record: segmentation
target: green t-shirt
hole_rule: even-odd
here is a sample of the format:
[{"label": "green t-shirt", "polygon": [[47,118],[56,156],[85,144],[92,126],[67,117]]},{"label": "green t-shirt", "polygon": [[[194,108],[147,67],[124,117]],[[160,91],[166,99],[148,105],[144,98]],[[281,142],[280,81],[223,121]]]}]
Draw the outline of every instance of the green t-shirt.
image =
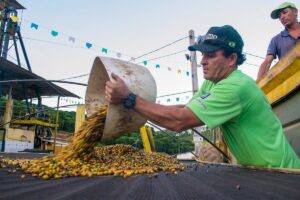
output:
[{"label": "green t-shirt", "polygon": [[220,126],[224,136],[225,141],[237,160],[239,164],[244,165],[260,166],[280,168],[300,168],[300,160],[288,142],[283,132],[281,123],[277,117],[273,112],[271,107],[262,91],[257,86],[254,80],[249,77],[238,70],[234,70],[226,79],[222,80],[215,84],[206,80],[199,91],[195,95],[187,105],[195,114],[201,120],[211,129]]}]

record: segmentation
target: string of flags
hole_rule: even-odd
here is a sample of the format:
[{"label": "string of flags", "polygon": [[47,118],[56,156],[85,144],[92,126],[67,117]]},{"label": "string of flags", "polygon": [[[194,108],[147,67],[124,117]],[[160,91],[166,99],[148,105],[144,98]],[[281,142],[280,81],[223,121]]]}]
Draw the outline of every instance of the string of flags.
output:
[{"label": "string of flags", "polygon": [[165,98],[167,97],[158,98],[156,101],[156,103],[160,104],[167,103],[178,103],[184,101],[184,102],[188,101],[191,97],[192,96],[187,95],[184,97],[175,97],[169,98],[171,97]]},{"label": "string of flags", "polygon": [[[167,103],[177,103],[185,101],[185,102],[189,100],[192,97],[189,95],[187,95],[183,97],[182,96],[180,97],[166,97],[168,98],[164,97],[158,98],[156,101],[156,103],[160,104]],[[77,100],[75,100],[71,99],[67,97],[62,97],[61,96],[60,101],[64,101],[64,102],[69,104],[73,104],[76,105],[74,104],[80,105],[78,104],[83,104],[85,103]]]},{"label": "string of flags", "polygon": [[67,97],[62,97],[61,96],[60,101],[63,101],[70,104],[75,104],[79,105],[80,104],[85,104],[81,102],[80,101],[71,99]]},{"label": "string of flags", "polygon": [[[60,36],[64,36],[68,38],[67,42],[73,43],[77,42],[77,39],[79,42],[83,42],[86,48],[89,49],[100,49],[99,53],[104,54],[111,54],[117,57],[118,58],[124,58],[124,54],[112,50],[108,50],[108,48],[102,47],[97,46],[90,42],[85,42],[72,36],[67,35],[59,32],[58,31],[49,29],[50,31],[50,35],[55,38],[59,37]],[[191,75],[191,72],[189,70],[185,70],[182,68],[166,67],[167,70],[171,72],[171,71],[175,72],[180,75],[189,76]],[[38,30],[41,28],[47,29],[49,28],[45,28],[36,23],[32,22],[29,22],[25,20],[24,21],[29,23],[30,24],[30,28],[37,31]],[[142,63],[145,67],[151,67],[152,65],[153,64],[150,65],[148,60],[144,60]],[[158,64],[154,64],[154,68],[156,69],[160,69],[165,68]],[[135,62],[135,58],[131,56],[127,56],[130,57],[130,61]]]},{"label": "string of flags", "polygon": [[[30,28],[34,30],[38,30],[42,27],[38,24],[33,22],[27,22],[30,23]],[[57,37],[61,35],[66,36],[65,34],[60,34],[58,31],[54,30],[50,30],[50,35],[53,37]],[[83,41],[75,38],[76,37],[71,36],[67,36],[68,38],[68,42],[74,43],[78,41],[82,42]],[[97,47],[97,46],[92,44],[91,42],[84,42],[87,49],[91,49],[93,46]],[[103,47],[100,52],[103,54],[108,54],[108,49]],[[111,50],[111,51],[116,53],[116,56],[120,58],[123,54],[119,53],[121,52],[116,52]],[[25,19],[24,21],[26,21]],[[46,29],[48,29],[47,27]]]},{"label": "string of flags", "polygon": [[[188,94],[184,95],[176,94],[172,94],[165,96],[157,97],[156,103],[162,104],[165,103],[173,103],[186,102],[194,95]],[[85,104],[85,100],[83,99],[80,101],[76,99],[74,100],[73,98],[67,97],[61,97],[60,100],[70,104]],[[91,101],[98,101],[98,99],[95,99]],[[188,92],[183,92],[186,93]]]}]

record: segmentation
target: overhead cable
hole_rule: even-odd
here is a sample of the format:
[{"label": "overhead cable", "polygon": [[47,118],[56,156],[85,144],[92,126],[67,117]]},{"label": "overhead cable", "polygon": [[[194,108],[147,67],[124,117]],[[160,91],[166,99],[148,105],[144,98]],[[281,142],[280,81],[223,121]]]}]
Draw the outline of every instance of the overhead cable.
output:
[{"label": "overhead cable", "polygon": [[176,43],[189,37],[190,36],[186,36],[184,37],[179,39],[173,42],[167,44],[161,47],[156,49],[149,52],[133,58],[127,62],[130,62],[134,60],[136,60],[147,55],[151,54],[160,50],[167,47],[172,45]]},{"label": "overhead cable", "polygon": [[[179,51],[169,54],[154,58],[148,59],[147,60],[147,61],[151,61],[163,58],[178,54],[184,52],[188,50],[182,50],[180,51]],[[142,63],[144,62],[140,62],[138,63]]]},{"label": "overhead cable", "polygon": [[175,93],[164,95],[158,96],[157,98],[165,97],[170,96],[172,96],[180,94],[189,93],[193,91],[186,91],[184,92]]},{"label": "overhead cable", "polygon": [[72,79],[78,78],[86,76],[90,75],[88,74],[90,73],[86,74],[85,74],[72,77],[61,79],[60,80],[60,81]]}]

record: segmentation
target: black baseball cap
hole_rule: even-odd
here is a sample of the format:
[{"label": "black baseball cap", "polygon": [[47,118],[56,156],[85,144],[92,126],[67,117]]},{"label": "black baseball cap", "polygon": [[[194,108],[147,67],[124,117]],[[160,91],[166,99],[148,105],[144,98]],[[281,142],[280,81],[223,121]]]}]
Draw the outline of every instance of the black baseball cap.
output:
[{"label": "black baseball cap", "polygon": [[189,46],[188,49],[191,51],[198,51],[206,53],[215,51],[219,49],[225,49],[229,50],[233,52],[237,52],[241,53],[243,49],[244,43],[240,35],[232,26],[228,25],[223,25],[225,26],[217,27],[211,27],[208,31],[205,36],[200,37],[200,40],[194,45]]}]

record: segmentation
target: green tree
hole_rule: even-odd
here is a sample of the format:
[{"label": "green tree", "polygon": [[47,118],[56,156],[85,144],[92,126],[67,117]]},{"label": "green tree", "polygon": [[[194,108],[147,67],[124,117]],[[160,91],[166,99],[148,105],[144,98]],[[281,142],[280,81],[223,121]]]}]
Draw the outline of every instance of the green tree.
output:
[{"label": "green tree", "polygon": [[[167,131],[160,131],[153,133],[156,150],[158,152],[164,152],[172,155],[175,154],[192,151],[194,150],[194,145],[192,135],[188,133],[179,134],[179,135],[174,132],[166,130]],[[123,144],[129,144],[134,146],[140,149],[143,149],[143,145],[140,133],[136,132],[135,132],[125,135],[124,135],[118,138],[103,142],[104,145]]]}]

